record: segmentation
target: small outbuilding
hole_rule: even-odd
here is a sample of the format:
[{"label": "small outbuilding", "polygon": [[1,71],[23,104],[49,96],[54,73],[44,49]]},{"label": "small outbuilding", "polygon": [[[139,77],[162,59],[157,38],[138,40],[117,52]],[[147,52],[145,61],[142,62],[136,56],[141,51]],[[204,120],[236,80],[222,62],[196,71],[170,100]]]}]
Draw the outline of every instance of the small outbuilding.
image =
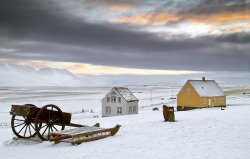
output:
[{"label": "small outbuilding", "polygon": [[128,88],[122,87],[113,87],[106,95],[102,100],[102,117],[116,116],[120,115],[137,114],[138,114],[138,103],[139,101]]},{"label": "small outbuilding", "polygon": [[198,108],[213,107],[226,107],[226,95],[214,80],[206,80],[205,77],[202,77],[202,80],[188,80],[179,92],[177,96],[177,109],[178,111]]}]

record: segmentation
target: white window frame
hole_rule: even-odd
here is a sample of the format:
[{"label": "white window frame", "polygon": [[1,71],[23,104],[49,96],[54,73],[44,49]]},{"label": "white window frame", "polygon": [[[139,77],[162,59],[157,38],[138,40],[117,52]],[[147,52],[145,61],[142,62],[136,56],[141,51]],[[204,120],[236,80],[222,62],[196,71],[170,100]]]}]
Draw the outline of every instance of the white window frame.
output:
[{"label": "white window frame", "polygon": [[213,103],[216,103],[216,98],[213,98]]},{"label": "white window frame", "polygon": [[111,96],[111,101],[112,103],[116,103],[116,96]]},{"label": "white window frame", "polygon": [[121,103],[121,97],[118,97],[118,103]]},{"label": "white window frame", "polygon": [[111,107],[110,106],[106,106],[106,114],[111,114]]},{"label": "white window frame", "polygon": [[217,99],[219,100],[219,103],[221,103],[221,98]]},{"label": "white window frame", "polygon": [[133,106],[133,113],[136,113],[136,106]]},{"label": "white window frame", "polygon": [[194,95],[196,92],[194,88],[193,93]]},{"label": "white window frame", "polygon": [[187,94],[190,94],[190,88],[187,88]]},{"label": "white window frame", "polygon": [[129,106],[129,114],[132,114],[133,112],[132,113],[133,107],[131,106]]},{"label": "white window frame", "polygon": [[107,97],[107,103],[111,102],[110,101],[110,97]]},{"label": "white window frame", "polygon": [[224,98],[222,98],[222,103],[224,103]]},{"label": "white window frame", "polygon": [[117,114],[122,114],[122,107],[117,107]]},{"label": "white window frame", "polygon": [[203,104],[206,104],[206,98],[203,98]]}]

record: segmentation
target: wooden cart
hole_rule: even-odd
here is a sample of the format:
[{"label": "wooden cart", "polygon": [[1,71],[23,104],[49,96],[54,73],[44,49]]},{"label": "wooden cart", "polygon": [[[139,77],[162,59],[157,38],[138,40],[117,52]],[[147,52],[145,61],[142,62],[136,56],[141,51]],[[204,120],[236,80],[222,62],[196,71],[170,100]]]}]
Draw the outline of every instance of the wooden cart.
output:
[{"label": "wooden cart", "polygon": [[[46,140],[50,140],[51,136],[51,134],[55,134],[60,131],[64,130],[65,126],[82,127],[88,127],[90,126],[75,124],[70,122],[71,120],[71,114],[69,113],[62,112],[60,108],[58,106],[51,104],[45,106],[41,108],[39,108],[32,104],[26,104],[24,105],[12,105],[12,107],[10,113],[12,116],[11,122],[11,126],[12,130],[17,137],[22,138],[27,138],[34,137],[36,134],[41,140],[45,141]],[[98,123],[93,126],[95,127],[99,127],[99,123]],[[53,135],[53,139],[55,139],[55,135]],[[61,138],[57,138],[58,140]]]}]

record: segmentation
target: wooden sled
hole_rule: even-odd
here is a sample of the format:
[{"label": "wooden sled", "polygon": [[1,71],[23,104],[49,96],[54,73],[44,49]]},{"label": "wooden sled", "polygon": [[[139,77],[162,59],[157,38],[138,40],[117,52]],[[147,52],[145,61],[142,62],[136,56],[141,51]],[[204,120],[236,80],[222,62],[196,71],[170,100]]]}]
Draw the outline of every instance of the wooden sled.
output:
[{"label": "wooden sled", "polygon": [[114,126],[116,127],[105,129],[107,128],[93,127],[83,127],[70,130],[65,130],[52,133],[51,133],[49,141],[54,141],[55,144],[62,142],[67,142],[73,144],[71,145],[80,144],[83,142],[93,141],[96,140],[104,138],[110,136],[114,136],[119,130],[121,126],[119,125]]}]

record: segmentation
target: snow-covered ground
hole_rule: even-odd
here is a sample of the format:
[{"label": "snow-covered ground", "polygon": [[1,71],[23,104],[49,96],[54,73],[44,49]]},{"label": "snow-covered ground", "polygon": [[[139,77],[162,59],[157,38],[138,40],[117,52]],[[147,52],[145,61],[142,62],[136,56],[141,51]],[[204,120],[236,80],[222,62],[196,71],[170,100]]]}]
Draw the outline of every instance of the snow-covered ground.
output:
[{"label": "snow-covered ground", "polygon": [[[128,86],[130,89],[139,100],[139,114],[104,118],[101,117],[101,100],[111,88],[109,87],[1,87],[0,92],[0,158],[73,158],[101,158],[117,158],[121,159],[134,158],[141,158],[145,159],[150,158],[158,159],[167,158],[196,158],[247,159],[250,155],[250,121],[250,94],[233,94],[227,96],[227,107],[224,111],[219,108],[210,108],[179,112],[175,112],[175,116],[176,122],[163,122],[162,107],[163,104],[176,107],[176,95],[182,86],[175,85],[145,85],[143,86]],[[88,125],[93,125],[98,122],[104,127],[112,127],[118,124],[122,125],[120,131],[114,136],[103,139],[85,143],[76,146],[66,143],[55,144],[52,142],[47,142],[39,143],[31,141],[21,140],[13,140],[14,135],[11,129],[10,124],[11,117],[9,113],[12,104],[25,104],[31,103],[41,107],[47,104],[53,104],[57,105],[65,112],[70,112],[73,114],[71,122]],[[227,90],[234,89],[234,86],[223,86]],[[154,107],[159,107],[160,111],[152,111]],[[84,113],[81,112],[84,108]],[[68,126],[67,129],[72,129]]]}]

